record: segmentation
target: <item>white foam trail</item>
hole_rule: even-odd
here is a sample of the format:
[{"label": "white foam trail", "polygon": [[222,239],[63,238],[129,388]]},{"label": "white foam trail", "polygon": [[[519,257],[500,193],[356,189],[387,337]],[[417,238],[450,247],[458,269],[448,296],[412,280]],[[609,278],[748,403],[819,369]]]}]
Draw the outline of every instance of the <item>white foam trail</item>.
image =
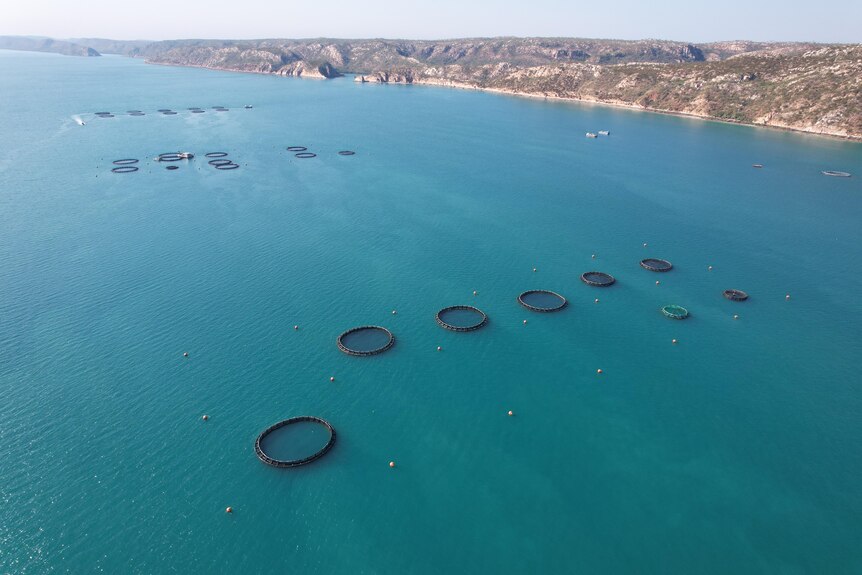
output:
[{"label": "white foam trail", "polygon": [[73,115],[72,118],[78,125],[84,126],[85,124],[81,117],[78,115]]}]

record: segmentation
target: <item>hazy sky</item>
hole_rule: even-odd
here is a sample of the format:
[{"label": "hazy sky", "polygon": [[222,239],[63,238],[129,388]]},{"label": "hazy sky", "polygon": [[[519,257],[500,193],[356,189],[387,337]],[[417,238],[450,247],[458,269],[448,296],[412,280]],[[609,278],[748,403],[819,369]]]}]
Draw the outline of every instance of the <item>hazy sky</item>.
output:
[{"label": "hazy sky", "polygon": [[127,39],[222,38],[306,38],[310,37],[435,39],[483,36],[564,36],[631,39],[653,38],[699,42],[734,39],[839,42],[862,43],[862,0],[722,0],[704,3],[693,0],[612,0],[603,2],[599,0],[425,0],[421,2],[386,0],[144,0],[129,2],[116,0],[4,0],[0,12],[0,34]]}]

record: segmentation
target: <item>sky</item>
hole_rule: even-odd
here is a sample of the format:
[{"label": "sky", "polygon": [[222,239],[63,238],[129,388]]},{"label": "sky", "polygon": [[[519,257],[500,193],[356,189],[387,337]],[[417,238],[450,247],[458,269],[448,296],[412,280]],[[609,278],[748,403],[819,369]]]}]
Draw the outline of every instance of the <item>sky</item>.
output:
[{"label": "sky", "polygon": [[700,2],[693,0],[614,0],[603,2],[596,0],[425,0],[419,3],[406,0],[150,0],[131,2],[111,0],[4,0],[0,13],[0,35],[36,35],[63,38],[89,37],[155,40],[189,38],[249,39],[254,38],[377,38],[434,39],[505,36],[543,36],[630,39],[650,38],[694,42],[725,40],[802,41],[862,43],[862,0],[731,0]]}]

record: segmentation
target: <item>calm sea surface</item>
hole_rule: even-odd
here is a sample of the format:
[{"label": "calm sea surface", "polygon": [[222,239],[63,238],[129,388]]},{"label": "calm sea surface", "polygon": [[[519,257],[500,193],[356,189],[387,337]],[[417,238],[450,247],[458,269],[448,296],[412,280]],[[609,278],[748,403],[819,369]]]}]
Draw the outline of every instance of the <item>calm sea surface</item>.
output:
[{"label": "calm sea surface", "polygon": [[[363,85],[153,66],[121,57],[80,58],[0,51],[0,573],[445,573],[852,574],[862,569],[862,144],[615,109],[437,88]],[[299,414],[330,420],[339,436],[329,455],[301,469],[272,469],[255,458],[254,437],[271,424]],[[389,327],[398,343],[383,355],[360,359],[338,352],[335,337],[348,328],[371,323]],[[489,315],[488,326],[471,333],[448,332],[434,322],[440,307],[474,304]],[[570,300],[560,313],[533,313],[516,304],[516,296],[527,289],[552,289]],[[325,441],[320,429],[292,429],[299,443],[277,446],[284,454]],[[198,155],[172,172],[151,158],[180,149]],[[607,290],[584,285],[579,274],[592,270],[612,273],[618,282]],[[202,154],[224,150],[240,169],[215,171]],[[648,256],[673,261],[670,273],[651,273],[637,264]],[[111,174],[112,159],[139,158],[138,173]],[[676,303],[692,312],[687,321],[667,320],[658,309]],[[721,297],[727,287],[748,291],[751,300],[737,304]],[[306,146],[318,157],[298,160],[285,147]],[[828,169],[855,172],[851,179],[823,177]],[[602,129],[612,136],[586,140],[584,132]]]}]

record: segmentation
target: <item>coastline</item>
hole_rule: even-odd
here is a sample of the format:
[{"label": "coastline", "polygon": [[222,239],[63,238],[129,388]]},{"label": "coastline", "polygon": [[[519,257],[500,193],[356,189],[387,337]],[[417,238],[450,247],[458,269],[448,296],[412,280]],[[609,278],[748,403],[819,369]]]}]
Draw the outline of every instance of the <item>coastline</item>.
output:
[{"label": "coastline", "polygon": [[[654,108],[626,102],[602,100],[588,97],[571,97],[542,93],[524,92],[498,88],[483,87],[451,80],[433,79],[417,79],[412,82],[393,82],[393,84],[428,86],[480,91],[504,95],[567,102],[573,102],[613,107],[624,109],[716,122],[726,124],[770,129],[822,137],[858,143],[862,143],[862,135],[845,135],[825,132],[785,125],[745,122],[701,114]],[[334,79],[319,75],[298,75],[259,71],[235,69],[211,66],[154,62],[145,59],[144,64],[178,67],[187,67],[237,73],[266,75],[304,79],[323,80]],[[346,71],[340,77],[347,78],[362,75],[358,73]],[[390,82],[368,82],[375,84],[387,84]]]},{"label": "coastline", "polygon": [[733,125],[773,129],[781,131],[824,137],[858,143],[862,143],[862,136],[845,135],[814,131],[785,125],[743,122],[706,115],[647,107],[620,101],[612,101],[602,100],[586,97],[569,97],[494,88],[481,87],[449,80],[421,80],[414,80],[411,84],[454,88],[459,89],[481,91],[511,96],[599,105],[644,112],[674,116]]}]

